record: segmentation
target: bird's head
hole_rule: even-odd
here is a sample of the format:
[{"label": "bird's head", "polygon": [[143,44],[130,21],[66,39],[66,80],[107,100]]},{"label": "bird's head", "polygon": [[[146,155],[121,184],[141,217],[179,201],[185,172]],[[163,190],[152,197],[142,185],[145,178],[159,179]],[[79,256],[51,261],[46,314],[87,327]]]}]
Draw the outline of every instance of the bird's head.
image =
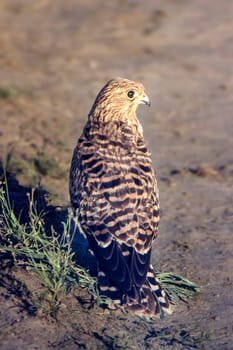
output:
[{"label": "bird's head", "polygon": [[150,101],[148,96],[146,95],[145,90],[142,84],[126,79],[120,78],[109,80],[100,91],[97,96],[91,110],[89,114],[90,117],[96,118],[101,121],[107,122],[113,119],[116,119],[129,122],[135,120],[136,116],[136,110],[139,104],[144,104],[150,106]]}]

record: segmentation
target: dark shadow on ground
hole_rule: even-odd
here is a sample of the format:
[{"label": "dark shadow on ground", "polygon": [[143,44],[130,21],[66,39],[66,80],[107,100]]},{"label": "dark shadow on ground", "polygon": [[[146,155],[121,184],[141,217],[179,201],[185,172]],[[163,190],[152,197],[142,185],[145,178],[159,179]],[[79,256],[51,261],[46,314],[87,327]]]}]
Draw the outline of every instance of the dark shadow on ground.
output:
[{"label": "dark shadow on ground", "polygon": [[37,309],[34,304],[32,298],[31,292],[28,288],[26,284],[15,277],[12,273],[13,264],[12,260],[5,259],[1,259],[0,266],[0,287],[3,287],[5,289],[5,293],[2,295],[7,299],[12,297],[12,295],[17,298],[17,305],[21,310],[25,310],[29,315],[35,316]]},{"label": "dark shadow on ground", "polygon": [[63,229],[62,222],[67,221],[68,215],[68,208],[59,206],[59,207],[50,205],[48,199],[48,193],[43,187],[39,186],[33,188],[28,186],[24,186],[19,183],[15,175],[9,171],[5,171],[0,160],[0,176],[1,186],[5,192],[8,197],[12,210],[13,208],[14,213],[19,220],[21,224],[25,224],[29,222],[29,215],[28,217],[30,203],[30,199],[34,198],[33,199],[34,207],[39,216],[42,212],[45,217],[46,230],[49,232],[52,225],[58,234]]}]

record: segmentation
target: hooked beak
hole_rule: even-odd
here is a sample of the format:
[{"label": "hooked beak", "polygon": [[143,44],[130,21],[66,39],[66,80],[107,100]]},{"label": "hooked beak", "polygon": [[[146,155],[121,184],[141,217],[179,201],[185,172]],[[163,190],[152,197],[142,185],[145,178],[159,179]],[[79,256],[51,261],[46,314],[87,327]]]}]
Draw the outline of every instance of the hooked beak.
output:
[{"label": "hooked beak", "polygon": [[146,94],[139,100],[139,104],[144,104],[150,106],[151,106],[151,103],[149,98]]}]

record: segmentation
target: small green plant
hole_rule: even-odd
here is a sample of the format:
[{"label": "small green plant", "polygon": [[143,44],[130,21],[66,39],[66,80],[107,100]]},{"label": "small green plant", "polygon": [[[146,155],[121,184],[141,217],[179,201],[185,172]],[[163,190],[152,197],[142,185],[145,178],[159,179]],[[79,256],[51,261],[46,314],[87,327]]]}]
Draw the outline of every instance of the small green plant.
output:
[{"label": "small green plant", "polygon": [[39,155],[38,156],[38,157],[34,159],[34,164],[35,168],[41,175],[46,176],[48,175],[49,176],[60,179],[66,176],[66,171],[61,168],[61,167],[56,160],[48,158],[49,157],[45,154],[43,153]]},{"label": "small green plant", "polygon": [[189,298],[193,297],[201,292],[201,287],[193,282],[182,276],[174,273],[172,272],[162,272],[157,274],[163,288],[169,293],[171,300],[175,305],[181,301],[187,302]]},{"label": "small green plant", "polygon": [[1,214],[0,229],[0,238],[1,244],[0,251],[0,255],[10,254],[16,263],[20,261],[29,266],[36,273],[41,284],[45,289],[38,299],[38,306],[47,314],[55,316],[63,298],[71,289],[76,284],[86,288],[98,299],[97,287],[95,279],[90,276],[85,269],[75,264],[71,245],[72,239],[70,232],[70,221],[63,223],[63,232],[59,236],[52,227],[49,236],[45,229],[44,218],[45,213],[37,213],[33,192],[31,196],[28,193],[29,205],[29,219],[27,224],[21,224],[20,219],[16,217],[10,203],[7,191],[5,192],[2,187],[0,190],[0,208]]},{"label": "small green plant", "polygon": [[8,99],[14,97],[17,93],[17,89],[11,86],[0,86],[0,99]]}]

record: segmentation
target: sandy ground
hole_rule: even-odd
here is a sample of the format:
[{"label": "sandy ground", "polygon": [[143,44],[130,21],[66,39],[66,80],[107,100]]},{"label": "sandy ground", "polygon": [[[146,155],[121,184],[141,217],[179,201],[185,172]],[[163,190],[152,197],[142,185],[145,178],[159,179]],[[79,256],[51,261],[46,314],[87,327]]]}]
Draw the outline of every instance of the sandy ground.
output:
[{"label": "sandy ground", "polygon": [[[154,247],[153,262],[166,271],[175,271],[204,286],[200,299],[187,306],[178,306],[173,315],[161,320],[147,323],[131,316],[120,315],[114,312],[106,315],[97,307],[89,309],[78,302],[79,289],[67,297],[58,321],[31,315],[19,305],[19,296],[2,283],[0,298],[0,348],[5,350],[36,349],[185,349],[190,347],[176,342],[169,344],[154,338],[157,329],[187,329],[199,338],[202,332],[209,333],[210,339],[199,344],[202,349],[233,350],[233,295],[232,290],[233,272],[233,206],[233,136],[233,1],[226,0],[108,1],[95,1],[1,0],[0,5],[0,152],[2,161],[14,175],[22,186],[33,186],[39,183],[51,193],[52,203],[65,206],[69,204],[68,187],[68,171],[72,150],[80,133],[96,93],[109,78],[120,76],[139,81],[144,84],[152,102],[150,109],[140,107],[139,112],[145,135],[151,149],[159,183],[162,212],[160,235]],[[15,279],[22,278],[23,272],[14,271]]]}]

